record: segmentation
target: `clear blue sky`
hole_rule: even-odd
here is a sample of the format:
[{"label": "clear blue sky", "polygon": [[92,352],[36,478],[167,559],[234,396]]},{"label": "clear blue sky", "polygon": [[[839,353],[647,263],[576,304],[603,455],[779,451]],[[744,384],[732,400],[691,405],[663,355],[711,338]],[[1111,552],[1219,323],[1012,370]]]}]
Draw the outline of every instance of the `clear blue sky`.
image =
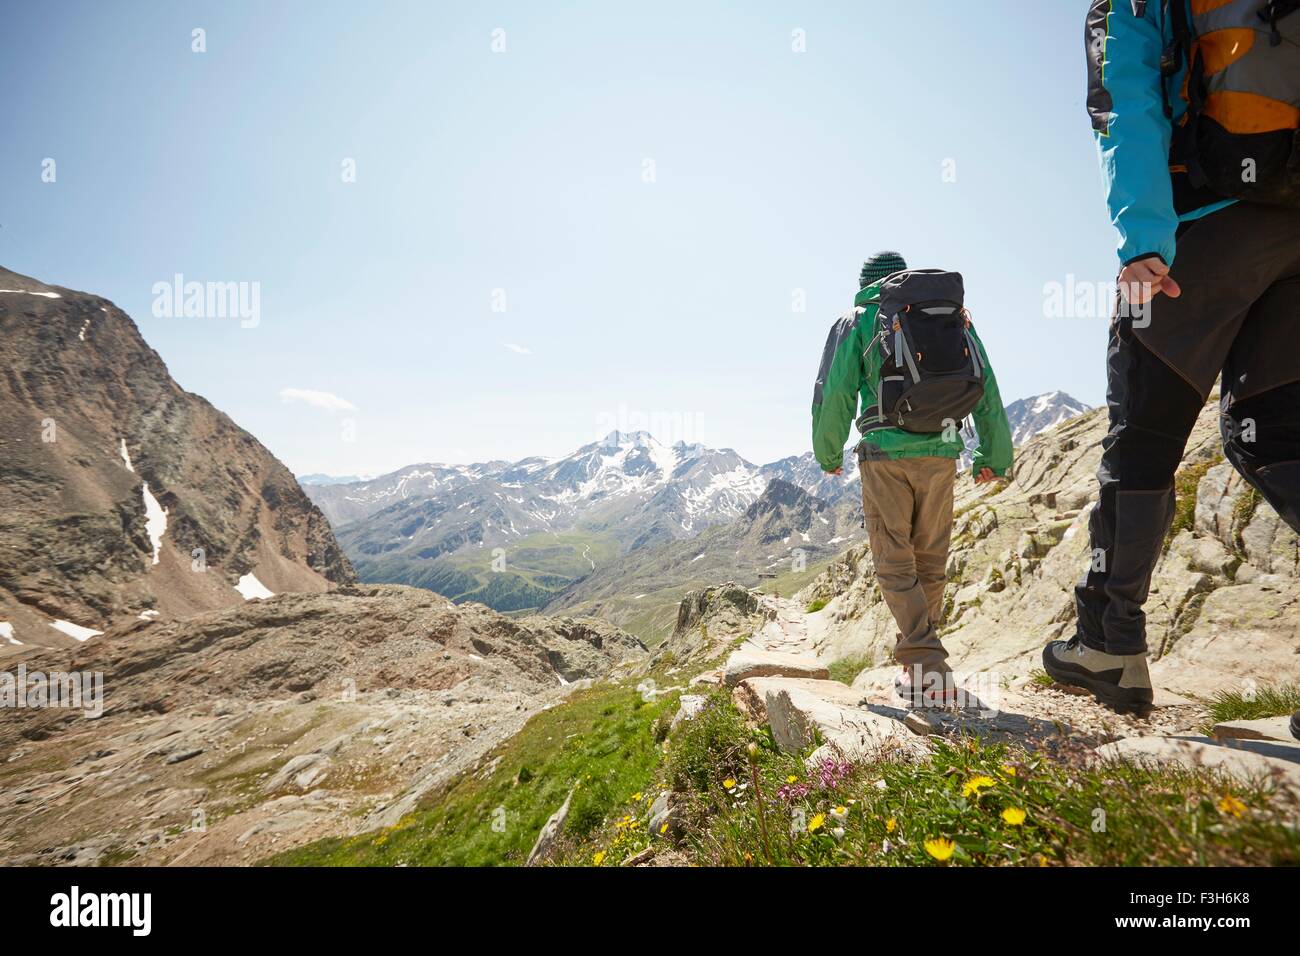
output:
[{"label": "clear blue sky", "polygon": [[[1105,318],[1046,316],[1043,284],[1112,279],[1116,260],[1084,105],[1083,1],[660,2],[656,3],[52,2],[6,4],[0,48],[7,117],[0,145],[0,264],[42,280],[106,295],[131,314],[181,385],[206,397],[259,437],[296,472],[374,473],[416,461],[465,461],[567,453],[611,423],[657,422],[661,436],[732,448],[758,462],[807,450],[812,381],[826,330],[854,295],[860,260],[879,248],[899,248],[913,265],[958,269],[1007,400],[1058,388],[1094,405],[1104,401]],[[188,280],[260,283],[260,324],[246,329],[235,319],[154,317],[152,287],[179,272]],[[332,393],[356,408],[354,413],[281,398],[283,388]],[[191,52],[193,28],[205,29],[207,53]],[[43,159],[56,160],[56,182],[42,182]],[[341,181],[346,158],[356,160],[356,182]],[[493,312],[493,289],[505,290],[506,312]],[[794,289],[806,290],[806,312],[792,310]],[[794,29],[806,32],[806,52],[792,51]],[[505,52],[492,51],[496,29],[504,31]]]}]

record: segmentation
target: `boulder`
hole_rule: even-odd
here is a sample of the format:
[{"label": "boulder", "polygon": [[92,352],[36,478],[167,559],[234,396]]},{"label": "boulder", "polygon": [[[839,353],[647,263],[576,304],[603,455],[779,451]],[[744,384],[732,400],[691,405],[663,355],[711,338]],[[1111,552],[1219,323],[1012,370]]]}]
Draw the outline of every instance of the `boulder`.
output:
[{"label": "boulder", "polygon": [[757,595],[748,588],[732,582],[728,582],[720,586],[705,588],[687,593],[680,603],[675,630],[676,634],[687,631],[728,607],[736,614],[743,618],[761,614],[761,606]]},{"label": "boulder", "polygon": [[1279,741],[1291,744],[1300,743],[1290,732],[1290,716],[1283,716],[1249,720],[1228,721],[1215,724],[1211,731],[1211,736],[1218,740],[1238,739]]},{"label": "boulder", "polygon": [[785,690],[803,691],[845,707],[856,707],[862,699],[862,692],[836,681],[813,679],[778,677],[757,677],[745,680],[733,690],[733,702],[740,711],[756,723],[768,723],[767,702],[769,695]]},{"label": "boulder", "polygon": [[678,809],[678,796],[670,791],[663,791],[653,802],[649,811],[648,830],[652,836],[672,840],[681,835],[680,815]]},{"label": "boulder", "polygon": [[1245,528],[1241,530],[1241,538],[1246,555],[1251,563],[1266,573],[1272,573],[1294,578],[1300,574],[1300,538],[1278,515],[1271,507],[1257,505],[1254,512]]},{"label": "boulder", "polygon": [[943,733],[942,723],[921,710],[909,710],[905,717],[903,722],[906,727],[914,733],[923,736],[927,736]]},{"label": "boulder", "polygon": [[550,816],[539,832],[538,836],[527,858],[526,865],[532,866],[545,858],[553,848],[556,840],[561,833],[569,811],[574,790],[570,791],[561,807]]},{"label": "boulder", "polygon": [[821,680],[828,678],[829,673],[824,664],[812,657],[768,651],[755,648],[744,647],[732,653],[723,667],[723,680],[727,686],[734,687],[751,677],[780,676]]},{"label": "boulder", "polygon": [[1287,744],[1259,741],[1234,740],[1232,746],[1205,737],[1148,737],[1126,738],[1097,747],[1094,753],[1101,760],[1121,760],[1140,764],[1177,765],[1192,769],[1209,769],[1221,771],[1245,782],[1251,782],[1266,778],[1300,795],[1300,743],[1293,747]]},{"label": "boulder", "polygon": [[750,688],[756,695],[761,693],[768,725],[779,748],[790,753],[802,752],[820,741],[850,760],[866,759],[880,755],[885,750],[903,751],[912,754],[924,753],[924,745],[900,722],[857,706],[858,694],[839,682],[772,678]]},{"label": "boulder", "polygon": [[302,791],[323,779],[327,772],[330,758],[323,753],[314,752],[295,756],[285,763],[266,783],[263,788],[264,792],[271,793],[284,788],[291,783]]}]

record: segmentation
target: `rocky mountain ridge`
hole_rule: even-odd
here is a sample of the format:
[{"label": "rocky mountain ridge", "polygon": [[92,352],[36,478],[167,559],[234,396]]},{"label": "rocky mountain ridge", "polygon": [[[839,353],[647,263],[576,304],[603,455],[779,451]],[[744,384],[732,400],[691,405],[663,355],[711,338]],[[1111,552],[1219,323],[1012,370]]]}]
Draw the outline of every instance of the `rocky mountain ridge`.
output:
[{"label": "rocky mountain ridge", "polygon": [[291,473],[253,437],[199,396],[183,391],[129,317],[107,299],[0,271],[0,485],[5,499],[0,530],[0,654],[22,645],[66,646],[136,617],[178,617],[213,608],[240,605],[250,596],[283,591],[322,591],[353,579],[352,570],[325,518],[303,493]]}]

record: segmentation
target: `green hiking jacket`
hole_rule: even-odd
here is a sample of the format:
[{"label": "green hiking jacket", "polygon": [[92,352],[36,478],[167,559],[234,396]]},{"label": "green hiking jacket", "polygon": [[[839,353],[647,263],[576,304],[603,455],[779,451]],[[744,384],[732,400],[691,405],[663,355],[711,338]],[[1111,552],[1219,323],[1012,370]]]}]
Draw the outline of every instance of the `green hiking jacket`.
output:
[{"label": "green hiking jacket", "polygon": [[[872,300],[878,299],[881,282],[862,289],[855,298],[855,309],[836,321],[826,342],[815,387],[812,410],[814,454],[822,469],[829,472],[842,467],[844,445],[860,408],[874,415],[881,360],[879,350],[874,346],[877,306]],[[969,330],[982,360],[985,380],[984,395],[972,413],[980,443],[973,456],[972,475],[987,467],[999,476],[1005,476],[1013,463],[1011,432],[994,374],[985,349],[973,325]],[[953,434],[916,434],[885,425],[873,428],[869,420],[858,424],[866,428],[857,447],[861,456],[867,460],[892,460],[915,457],[959,458],[964,448],[959,429]]]}]

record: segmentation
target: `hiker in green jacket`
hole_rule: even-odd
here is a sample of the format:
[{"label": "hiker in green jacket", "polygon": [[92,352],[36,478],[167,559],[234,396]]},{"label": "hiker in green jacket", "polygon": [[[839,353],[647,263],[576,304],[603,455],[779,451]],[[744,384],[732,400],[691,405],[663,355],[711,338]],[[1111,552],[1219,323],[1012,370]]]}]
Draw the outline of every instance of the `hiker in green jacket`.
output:
[{"label": "hiker in green jacket", "polygon": [[[914,706],[947,705],[957,700],[946,651],[938,637],[952,524],[956,461],[964,451],[960,425],[969,410],[979,437],[970,471],[978,484],[1009,476],[1013,458],[1010,428],[988,357],[961,303],[961,277],[953,273],[910,271],[898,252],[881,252],[864,262],[853,309],[834,323],[824,349],[812,406],[814,455],[825,473],[841,473],[845,443],[855,419],[861,436],[856,448],[862,485],[864,521],[880,590],[899,628],[893,658],[904,667],[895,685],[900,696]],[[944,347],[937,339],[933,347],[918,345],[922,313],[935,313],[957,344],[956,357],[964,366],[958,384],[939,387],[939,396],[964,388],[965,403],[957,400],[955,417],[938,410],[926,421],[925,409],[911,409],[907,392],[901,398],[891,389],[910,384],[902,370],[907,369],[917,385],[931,375],[924,356],[928,349],[932,357]],[[892,296],[886,316],[894,316],[886,329],[878,320],[883,295]]]}]

